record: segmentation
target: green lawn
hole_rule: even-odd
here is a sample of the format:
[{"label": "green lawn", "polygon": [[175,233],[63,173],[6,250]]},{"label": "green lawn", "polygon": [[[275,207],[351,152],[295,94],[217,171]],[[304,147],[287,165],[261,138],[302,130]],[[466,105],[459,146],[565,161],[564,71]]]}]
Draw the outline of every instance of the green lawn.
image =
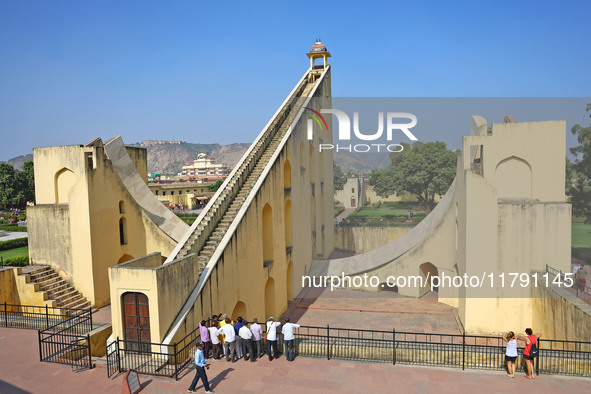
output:
[{"label": "green lawn", "polygon": [[572,255],[573,257],[585,260],[588,262],[591,262],[591,224],[577,223],[572,223]]},{"label": "green lawn", "polygon": [[379,206],[368,206],[358,207],[349,217],[352,226],[374,226],[378,227],[389,226],[396,226],[411,227],[417,224],[425,218],[425,210],[413,210],[414,215],[412,223],[406,223],[407,214],[409,209],[416,208],[418,204],[415,202],[385,202]]},{"label": "green lawn", "polygon": [[26,247],[21,247],[13,249],[2,251],[0,251],[0,257],[8,258],[20,256],[24,256],[28,255],[28,246],[24,246]]},{"label": "green lawn", "polygon": [[[369,217],[401,216],[406,217],[409,209],[418,205],[417,203],[397,202],[386,202],[377,207],[373,206],[369,206],[359,207],[355,212],[351,214],[352,216]],[[422,215],[424,216],[425,212],[424,210],[412,210],[416,217]]]}]

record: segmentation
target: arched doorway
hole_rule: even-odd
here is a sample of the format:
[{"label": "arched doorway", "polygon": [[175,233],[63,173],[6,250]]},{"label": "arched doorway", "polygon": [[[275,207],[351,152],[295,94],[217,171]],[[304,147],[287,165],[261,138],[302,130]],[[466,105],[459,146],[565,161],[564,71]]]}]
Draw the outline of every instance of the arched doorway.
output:
[{"label": "arched doorway", "polygon": [[131,260],[135,259],[134,257],[128,254],[125,254],[118,260],[117,265],[120,264],[124,263]]},{"label": "arched doorway", "polygon": [[438,269],[432,263],[428,262],[421,264],[419,271],[422,279],[421,281],[423,286],[421,287],[419,297],[423,297],[428,295],[428,298],[435,298],[436,301],[438,297],[438,287],[434,288],[432,292],[431,287],[431,278],[438,275]]},{"label": "arched doorway", "polygon": [[131,341],[127,346],[132,348],[129,350],[149,351],[151,339],[150,332],[149,303],[148,298],[145,294],[137,292],[126,292],[121,297],[123,316],[123,328],[125,339]]},{"label": "arched doorway", "polygon": [[68,195],[70,190],[74,184],[76,179],[74,172],[67,168],[63,168],[55,174],[54,180],[55,200],[55,204],[62,203],[68,203]]},{"label": "arched doorway", "polygon": [[286,281],[287,295],[287,300],[289,301],[293,300],[292,293],[292,289],[291,285],[292,279],[292,263],[290,260],[287,267]]},{"label": "arched doorway", "polygon": [[263,265],[267,266],[272,263],[274,259],[273,252],[273,229],[272,210],[269,204],[265,204],[262,212],[263,238],[262,236],[263,244]]},{"label": "arched doorway", "polygon": [[231,315],[232,320],[236,321],[238,317],[242,317],[246,319],[247,317],[247,312],[245,303],[241,301],[238,301],[235,306]]},{"label": "arched doorway", "polygon": [[292,214],[292,207],[291,200],[289,199],[288,198],[285,204],[285,213],[284,211],[285,217],[284,219],[285,223],[285,246],[287,247],[291,247],[292,245],[292,235],[291,231],[292,225],[291,226]]},{"label": "arched doorway", "polygon": [[275,311],[275,295],[274,282],[273,278],[269,278],[265,286],[265,315],[266,319],[274,315]]},{"label": "arched doorway", "polygon": [[284,167],[284,189],[288,189],[291,188],[291,166],[289,160],[285,160]]},{"label": "arched doorway", "polygon": [[352,208],[356,208],[356,201],[355,197],[351,197],[350,202],[351,209]]}]

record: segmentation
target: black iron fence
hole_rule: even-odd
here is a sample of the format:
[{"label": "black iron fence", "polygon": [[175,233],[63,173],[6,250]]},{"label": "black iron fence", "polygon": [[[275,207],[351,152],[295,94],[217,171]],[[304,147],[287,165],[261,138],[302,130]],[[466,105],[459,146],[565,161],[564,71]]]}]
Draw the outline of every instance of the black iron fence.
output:
[{"label": "black iron fence", "polygon": [[44,330],[55,326],[77,316],[85,316],[90,318],[90,326],[92,326],[92,316],[89,309],[62,308],[45,306],[24,305],[4,303],[0,305],[0,325],[4,327],[12,328]]},{"label": "black iron fence", "polygon": [[[451,367],[464,369],[506,370],[505,355],[506,347],[503,338],[460,334],[415,333],[410,332],[337,328],[328,325],[324,327],[312,326],[302,326],[294,330],[295,341],[294,346],[296,355],[307,357],[388,363]],[[165,345],[154,343],[141,343],[118,339],[107,349],[108,376],[134,368],[140,373],[178,378],[180,373],[193,362],[196,343],[200,340],[198,328],[173,345]],[[540,338],[538,342],[540,350],[534,365],[537,374],[555,374],[591,377],[591,342],[548,340]],[[523,359],[523,347],[519,347],[519,354],[516,365],[521,370],[525,370],[525,363]],[[280,353],[284,353],[284,339],[278,334],[277,346]]]},{"label": "black iron fence", "polygon": [[187,366],[191,365],[195,355],[196,345],[200,340],[200,336],[199,329],[197,328],[178,341],[173,344],[169,345],[158,343],[139,342],[117,338],[112,344],[107,345],[107,373],[109,377],[119,372],[123,372],[132,369],[144,374],[170,377],[178,380],[179,375]]},{"label": "black iron fence", "polygon": [[[502,338],[460,334],[444,334],[401,332],[393,330],[389,331],[335,328],[328,326],[322,327],[302,326],[295,331],[295,352],[300,356],[333,358],[337,359],[407,364],[437,366],[468,369],[505,370],[505,344]],[[582,342],[555,340],[547,340],[540,338],[538,344],[540,349],[534,365],[537,374],[555,374],[591,377],[591,342]],[[517,367],[524,370],[523,347],[520,346]]]},{"label": "black iron fence", "polygon": [[89,333],[92,329],[92,312],[89,310],[78,315],[59,321],[53,325],[43,330],[38,330],[40,361],[44,362],[57,363],[69,365],[76,369],[89,369],[93,367],[91,356],[90,336]]},{"label": "black iron fence", "polygon": [[591,303],[591,288],[585,284],[579,283],[579,282],[575,275],[569,275],[572,282],[572,286],[568,286],[570,281],[566,279],[565,273],[550,266],[546,263],[546,272],[550,275],[549,279],[550,283],[555,283],[556,278],[560,278],[560,286],[569,289],[577,297],[587,302],[587,303]]}]

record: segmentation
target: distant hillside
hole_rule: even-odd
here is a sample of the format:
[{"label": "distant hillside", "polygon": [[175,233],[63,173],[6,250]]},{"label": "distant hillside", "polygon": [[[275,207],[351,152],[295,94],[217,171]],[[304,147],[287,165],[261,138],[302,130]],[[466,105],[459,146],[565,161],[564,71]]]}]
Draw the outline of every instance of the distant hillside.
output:
[{"label": "distant hillside", "polygon": [[[145,141],[141,143],[134,143],[129,145],[147,148],[148,158],[148,171],[152,173],[175,174],[181,171],[182,166],[193,162],[199,153],[205,153],[214,158],[220,163],[225,163],[232,168],[235,166],[250,145],[249,143],[236,143],[228,145],[212,144],[197,144],[184,142],[178,143],[152,143],[152,141]],[[383,169],[391,162],[387,153],[364,153],[334,152],[334,159],[344,172],[366,173],[374,169]],[[12,165],[19,171],[26,160],[33,160],[33,154],[26,154],[11,159],[6,162]]]},{"label": "distant hillside", "polygon": [[28,154],[26,155],[22,155],[8,160],[6,163],[11,164],[15,169],[20,171],[25,161],[32,160],[33,160],[33,154]]},{"label": "distant hillside", "polygon": [[219,163],[225,163],[231,168],[235,166],[250,145],[246,143],[237,143],[228,145],[212,144],[197,144],[184,142],[178,143],[163,143],[153,144],[147,141],[141,143],[128,144],[130,145],[147,148],[148,172],[152,173],[175,174],[175,175],[181,171],[183,165],[191,164],[199,153],[204,153],[213,158]]},{"label": "distant hillside", "polygon": [[372,153],[356,153],[354,152],[350,153],[341,151],[333,154],[334,161],[339,165],[345,174],[350,171],[358,174],[371,172],[372,169],[382,169],[388,166],[391,161],[388,152]]}]

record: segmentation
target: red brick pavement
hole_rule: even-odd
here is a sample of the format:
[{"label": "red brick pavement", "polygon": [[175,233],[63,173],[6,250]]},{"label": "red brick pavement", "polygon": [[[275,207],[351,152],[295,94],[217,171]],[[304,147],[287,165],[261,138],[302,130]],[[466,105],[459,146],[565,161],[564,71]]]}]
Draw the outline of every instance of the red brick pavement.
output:
[{"label": "red brick pavement", "polygon": [[329,324],[334,327],[348,328],[390,330],[394,328],[398,331],[423,332],[434,332],[444,334],[461,334],[455,315],[454,309],[450,306],[435,302],[432,298],[427,300],[404,297],[392,292],[385,292],[373,293],[342,289],[336,289],[332,291],[328,289],[306,288],[300,294],[296,300],[291,303],[282,318],[290,317],[291,321],[301,325],[322,326]]},{"label": "red brick pavement", "polygon": [[[541,392],[591,392],[591,379],[561,377],[542,375],[532,381],[526,380],[521,373],[513,380],[503,373],[480,371],[463,371],[454,369],[419,367],[305,358],[298,358],[291,364],[283,357],[270,363],[266,357],[254,363],[240,361],[234,364],[215,360],[207,373],[214,392],[222,393],[276,392],[293,393],[373,392],[378,393],[400,392],[425,393],[525,392],[531,390]],[[68,366],[38,362],[37,331],[0,328],[0,393],[121,393],[122,374],[113,379],[108,379],[104,367],[75,373]],[[186,391],[194,375],[194,369],[183,372],[180,382],[170,379],[140,375],[144,393],[182,393]],[[204,391],[200,382],[197,387],[199,393]]]}]

